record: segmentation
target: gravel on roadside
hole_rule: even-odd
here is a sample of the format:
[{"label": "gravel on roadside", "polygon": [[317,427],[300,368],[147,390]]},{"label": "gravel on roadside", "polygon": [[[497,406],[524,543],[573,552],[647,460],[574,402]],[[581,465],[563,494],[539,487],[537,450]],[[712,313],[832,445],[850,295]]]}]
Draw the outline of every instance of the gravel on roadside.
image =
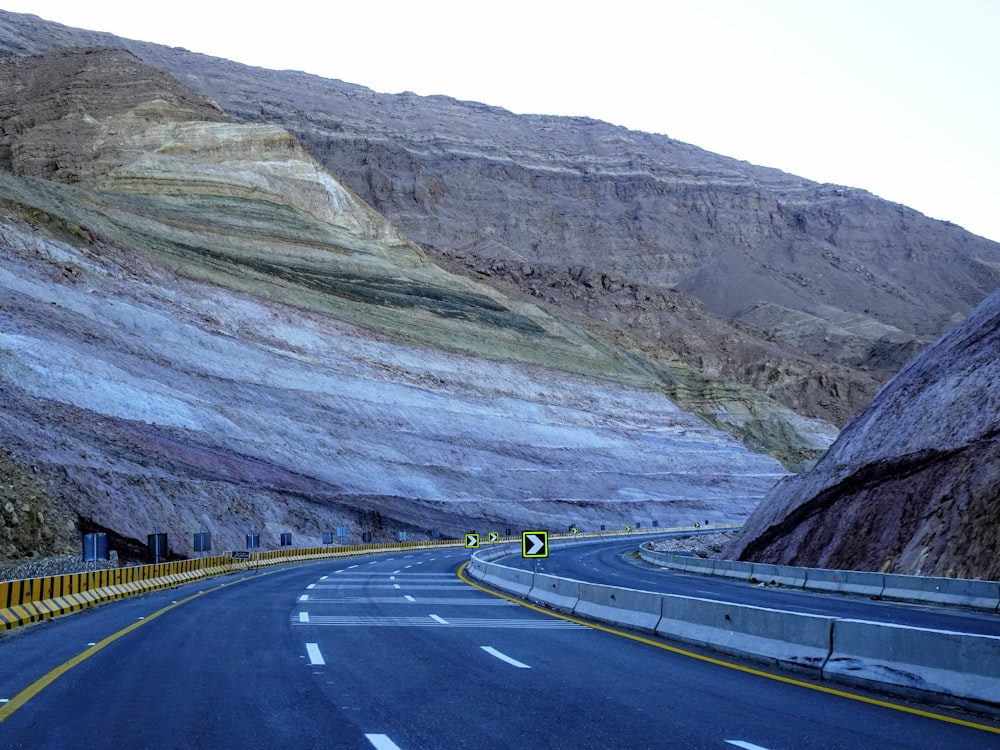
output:
[{"label": "gravel on roadside", "polygon": [[657,551],[679,551],[690,552],[702,558],[718,558],[723,547],[734,537],[736,532],[716,532],[718,533],[693,535],[688,537],[662,539],[653,543],[653,549]]}]

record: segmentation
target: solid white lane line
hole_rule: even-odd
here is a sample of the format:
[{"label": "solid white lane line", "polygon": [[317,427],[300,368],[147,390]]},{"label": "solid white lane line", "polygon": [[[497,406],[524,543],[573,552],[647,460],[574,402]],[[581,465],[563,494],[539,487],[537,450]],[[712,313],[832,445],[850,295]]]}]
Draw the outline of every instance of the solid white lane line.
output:
[{"label": "solid white lane line", "polygon": [[481,646],[481,649],[493,656],[509,664],[518,668],[528,669],[530,666],[516,660],[489,646]]},{"label": "solid white lane line", "polygon": [[405,595],[405,597],[404,597],[407,601],[414,602],[415,602],[415,598],[409,595]]},{"label": "solid white lane line", "polygon": [[325,661],[320,651],[318,644],[314,643],[307,643],[306,646],[311,665],[318,666],[325,665]]},{"label": "solid white lane line", "polygon": [[386,734],[365,734],[366,739],[378,750],[401,750]]},{"label": "solid white lane line", "polygon": [[726,740],[726,743],[743,749],[744,750],[768,750],[768,749],[748,742],[737,740]]},{"label": "solid white lane line", "polygon": [[304,611],[299,613],[299,623],[310,623],[309,613]]},{"label": "solid white lane line", "polygon": [[435,614],[430,614],[429,617],[439,623],[447,625],[448,624],[447,620],[446,620]]}]

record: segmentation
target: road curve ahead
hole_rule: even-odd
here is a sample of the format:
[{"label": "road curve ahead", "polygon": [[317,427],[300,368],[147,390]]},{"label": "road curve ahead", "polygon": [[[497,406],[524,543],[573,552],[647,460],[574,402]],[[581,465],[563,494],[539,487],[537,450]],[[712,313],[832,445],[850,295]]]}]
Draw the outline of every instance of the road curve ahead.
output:
[{"label": "road curve ahead", "polygon": [[[555,542],[547,559],[522,559],[517,553],[498,561],[505,565],[588,582],[814,614],[976,634],[1000,636],[1000,618],[996,614],[942,605],[914,604],[881,600],[875,601],[868,597],[754,585],[739,579],[674,571],[638,560],[635,554],[642,540],[612,538],[581,543]],[[671,533],[659,536],[685,536]]]},{"label": "road curve ahead", "polygon": [[812,748],[1000,748],[1000,736],[975,720],[960,724],[823,692],[665,650],[654,645],[548,615],[465,584],[455,574],[468,551],[436,550],[324,561],[218,582],[204,582],[50,621],[0,639],[0,748],[164,748],[203,747],[354,748],[397,750],[521,748],[647,748],[805,750]]}]

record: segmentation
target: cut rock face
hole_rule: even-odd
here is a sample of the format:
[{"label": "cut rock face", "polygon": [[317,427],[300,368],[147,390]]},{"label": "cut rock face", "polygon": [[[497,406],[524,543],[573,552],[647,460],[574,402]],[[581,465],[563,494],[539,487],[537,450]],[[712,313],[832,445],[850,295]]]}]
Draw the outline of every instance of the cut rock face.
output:
[{"label": "cut rock face", "polygon": [[879,393],[869,408],[848,425],[820,463],[811,472],[783,480],[769,495],[725,554],[762,562],[999,580],[1000,566],[997,537],[1000,532],[1000,414],[1000,293],[993,293],[963,322],[915,358]]}]

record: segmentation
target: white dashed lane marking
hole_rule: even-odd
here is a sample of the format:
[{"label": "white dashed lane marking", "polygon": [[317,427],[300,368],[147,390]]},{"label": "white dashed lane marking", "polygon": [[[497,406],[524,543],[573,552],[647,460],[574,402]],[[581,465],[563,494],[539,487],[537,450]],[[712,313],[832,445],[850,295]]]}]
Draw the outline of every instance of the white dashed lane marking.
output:
[{"label": "white dashed lane marking", "polygon": [[317,666],[325,665],[325,661],[317,643],[307,643],[306,646],[308,656],[310,660],[310,665]]},{"label": "white dashed lane marking", "polygon": [[401,750],[386,734],[365,734],[366,739],[378,750]]},{"label": "white dashed lane marking", "polygon": [[514,659],[489,646],[481,646],[482,650],[498,659],[518,668],[529,669],[530,666]]}]

